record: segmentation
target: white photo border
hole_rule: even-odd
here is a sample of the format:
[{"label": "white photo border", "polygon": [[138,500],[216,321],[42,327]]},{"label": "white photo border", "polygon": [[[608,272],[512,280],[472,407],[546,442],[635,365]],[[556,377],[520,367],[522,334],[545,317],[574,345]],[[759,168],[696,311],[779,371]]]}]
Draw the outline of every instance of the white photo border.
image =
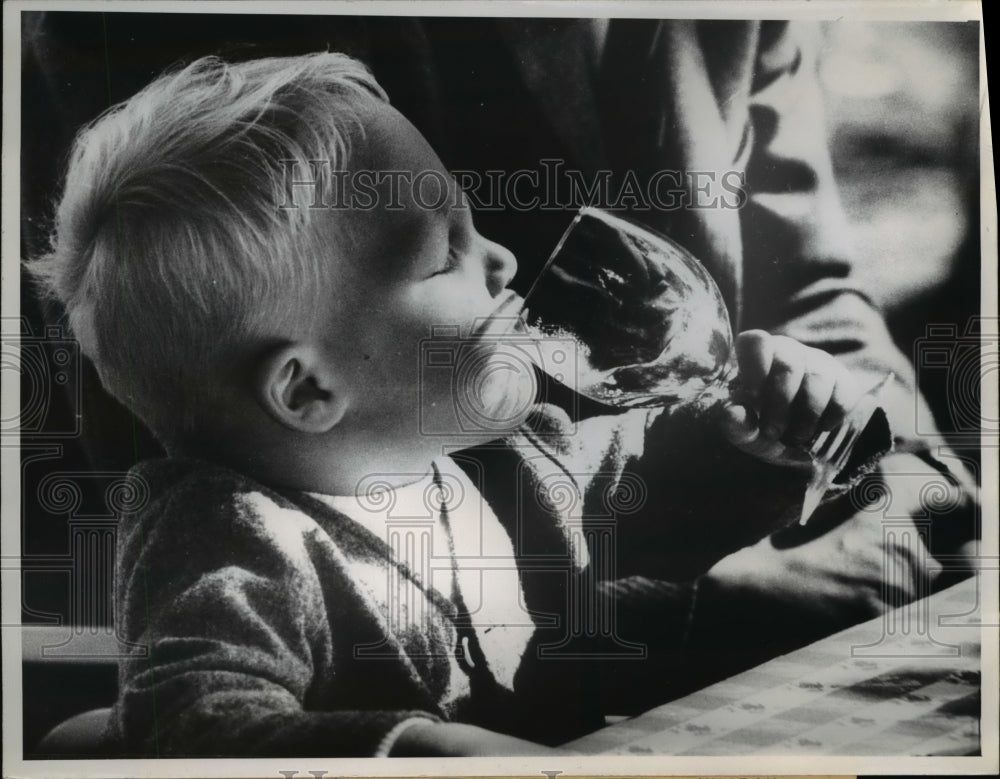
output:
[{"label": "white photo border", "polygon": [[[18,446],[2,446],[2,552],[3,766],[7,777],[281,777],[281,771],[296,770],[301,777],[312,771],[326,771],[328,776],[538,776],[558,771],[562,776],[599,775],[958,774],[995,773],[998,768],[997,733],[998,648],[996,630],[984,630],[982,660],[983,675],[982,756],[978,757],[719,757],[607,757],[400,759],[227,759],[95,760],[75,761],[25,760],[22,755],[21,684],[20,474]],[[456,2],[282,2],[280,14],[411,15],[438,16],[614,16],[700,18],[764,18],[954,21],[982,19],[981,3],[958,0],[951,2],[791,2],[787,0],[736,2],[567,1],[533,2]],[[3,4],[3,260],[2,308],[5,321],[19,317],[19,201],[21,12],[42,10],[216,13],[279,13],[277,2],[135,2],[116,0],[105,2],[13,2]],[[984,41],[980,33],[981,315],[997,317],[997,214]],[[997,556],[998,450],[995,442],[982,448],[984,480],[982,490],[984,522],[982,547],[992,558],[992,568],[982,571],[984,622],[998,622]],[[3,420],[16,418],[19,412],[19,378],[13,370],[2,371]],[[997,395],[983,391],[984,418],[997,419]]]}]

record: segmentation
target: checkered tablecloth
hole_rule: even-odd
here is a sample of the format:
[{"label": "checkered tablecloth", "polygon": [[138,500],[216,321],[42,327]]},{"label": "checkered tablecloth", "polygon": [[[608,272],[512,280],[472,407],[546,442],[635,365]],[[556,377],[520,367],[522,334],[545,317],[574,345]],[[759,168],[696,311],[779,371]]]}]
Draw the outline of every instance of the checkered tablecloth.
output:
[{"label": "checkered tablecloth", "polygon": [[634,718],[628,719],[564,746],[585,754],[738,755],[957,755],[980,753],[980,668],[981,628],[978,576],[932,596],[842,632]]}]

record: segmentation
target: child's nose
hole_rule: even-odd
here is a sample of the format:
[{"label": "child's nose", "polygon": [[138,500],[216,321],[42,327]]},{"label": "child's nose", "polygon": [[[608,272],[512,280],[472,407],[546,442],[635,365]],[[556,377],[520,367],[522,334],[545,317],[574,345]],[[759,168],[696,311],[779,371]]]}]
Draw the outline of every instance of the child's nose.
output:
[{"label": "child's nose", "polygon": [[517,261],[512,252],[502,245],[486,239],[482,239],[485,247],[485,266],[488,290],[492,296],[498,295],[511,281],[517,270]]}]

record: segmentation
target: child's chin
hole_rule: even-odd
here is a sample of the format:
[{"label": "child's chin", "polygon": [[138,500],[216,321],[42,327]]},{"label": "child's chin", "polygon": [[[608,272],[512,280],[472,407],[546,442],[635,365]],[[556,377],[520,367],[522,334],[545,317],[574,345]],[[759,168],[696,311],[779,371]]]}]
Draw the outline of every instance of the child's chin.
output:
[{"label": "child's chin", "polygon": [[502,346],[490,358],[484,360],[473,376],[467,376],[457,400],[461,414],[475,432],[481,430],[486,437],[498,437],[513,431],[525,422],[536,402],[538,395],[538,381],[532,365],[519,354],[515,358],[505,354]]}]

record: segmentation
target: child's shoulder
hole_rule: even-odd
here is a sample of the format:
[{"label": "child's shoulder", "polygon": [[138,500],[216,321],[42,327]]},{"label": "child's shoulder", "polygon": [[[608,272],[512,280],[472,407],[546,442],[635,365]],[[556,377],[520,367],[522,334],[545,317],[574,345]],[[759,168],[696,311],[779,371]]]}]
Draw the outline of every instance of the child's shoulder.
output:
[{"label": "child's shoulder", "polygon": [[124,551],[159,548],[176,550],[186,545],[215,546],[221,555],[227,546],[238,545],[262,554],[299,558],[306,556],[317,538],[323,538],[322,547],[347,556],[378,556],[384,553],[384,545],[335,509],[305,493],[267,485],[226,466],[201,460],[171,457],[144,461],[133,467],[128,476],[132,501],[119,518],[119,543]]},{"label": "child's shoulder", "polygon": [[129,471],[127,483],[132,491],[132,503],[135,510],[190,504],[197,507],[206,509],[231,500],[237,496],[259,492],[279,502],[285,501],[275,490],[239,472],[220,464],[198,459],[178,457],[167,457],[141,461]]},{"label": "child's shoulder", "polygon": [[140,462],[130,470],[127,483],[131,492],[127,509],[120,518],[121,528],[126,533],[140,525],[144,534],[155,531],[196,534],[203,538],[211,538],[215,533],[270,532],[269,528],[282,528],[285,535],[295,526],[311,526],[314,522],[293,498],[244,474],[219,464],[193,459],[170,457]]}]

